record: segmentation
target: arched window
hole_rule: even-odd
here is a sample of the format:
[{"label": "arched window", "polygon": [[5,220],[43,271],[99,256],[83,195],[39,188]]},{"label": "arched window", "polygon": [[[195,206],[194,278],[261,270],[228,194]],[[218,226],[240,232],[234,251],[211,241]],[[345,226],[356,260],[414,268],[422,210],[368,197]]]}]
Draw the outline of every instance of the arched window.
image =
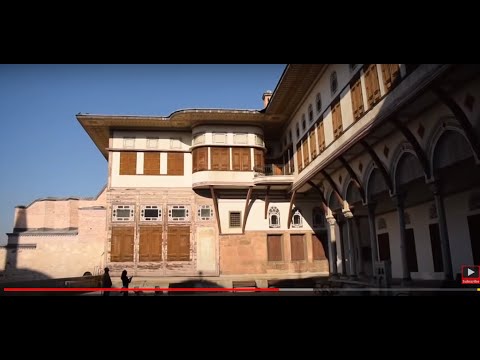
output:
[{"label": "arched window", "polygon": [[279,228],[280,226],[280,213],[278,208],[274,206],[271,206],[269,210],[269,227],[272,228]]},{"label": "arched window", "polygon": [[334,95],[338,88],[338,86],[337,75],[335,71],[333,72],[332,73],[330,79],[331,90],[332,96]]},{"label": "arched window", "polygon": [[302,131],[305,131],[306,127],[306,118],[304,113],[302,116]]},{"label": "arched window", "polygon": [[323,227],[324,225],[324,214],[321,208],[319,207],[315,207],[312,209],[312,213],[313,227]]},{"label": "arched window", "polygon": [[317,93],[316,98],[316,107],[317,113],[320,113],[322,105],[321,100],[321,94],[319,93]]},{"label": "arched window", "polygon": [[300,137],[299,125],[297,122],[296,127],[296,131],[297,141]]},{"label": "arched window", "polygon": [[311,104],[310,104],[308,108],[308,110],[309,122],[313,122],[313,108]]},{"label": "arched window", "polygon": [[303,227],[303,222],[301,213],[300,209],[296,208],[293,210],[292,223],[292,227],[295,228],[299,228]]}]

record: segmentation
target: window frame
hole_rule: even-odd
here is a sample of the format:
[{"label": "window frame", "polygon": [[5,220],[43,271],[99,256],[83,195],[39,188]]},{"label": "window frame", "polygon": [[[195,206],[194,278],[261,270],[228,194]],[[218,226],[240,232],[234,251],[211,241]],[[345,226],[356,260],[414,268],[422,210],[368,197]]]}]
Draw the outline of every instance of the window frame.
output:
[{"label": "window frame", "polygon": [[[112,204],[112,222],[117,222],[115,223],[122,222],[130,222],[134,221],[135,211],[135,205],[133,204]],[[121,216],[123,217],[118,217],[117,214],[118,210],[129,210],[129,216],[127,217]]]},{"label": "window frame", "polygon": [[[140,205],[140,221],[144,222],[155,223],[159,223],[163,222],[163,212],[162,205],[158,205],[144,204],[145,205]],[[153,217],[146,217],[145,215],[145,211],[148,210],[156,210],[154,209],[158,210],[158,214],[159,214],[155,220]]]}]

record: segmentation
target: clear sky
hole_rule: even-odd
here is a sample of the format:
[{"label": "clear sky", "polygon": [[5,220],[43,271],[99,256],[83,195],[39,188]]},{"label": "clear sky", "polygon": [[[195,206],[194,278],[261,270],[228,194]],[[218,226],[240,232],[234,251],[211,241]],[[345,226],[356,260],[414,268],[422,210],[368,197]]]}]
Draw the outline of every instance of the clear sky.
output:
[{"label": "clear sky", "polygon": [[267,90],[273,91],[284,69],[285,64],[270,64],[186,65],[166,64],[132,65],[126,64],[32,65],[24,64],[0,65],[0,122],[1,126],[0,157],[0,245],[8,242],[5,233],[12,231],[14,210],[16,205],[29,205],[34,199],[51,196],[60,197],[66,196],[85,197],[97,195],[107,181],[107,162],[75,118],[76,113],[143,115],[168,115],[176,110],[186,108],[226,108],[259,109],[263,108],[262,94]]}]

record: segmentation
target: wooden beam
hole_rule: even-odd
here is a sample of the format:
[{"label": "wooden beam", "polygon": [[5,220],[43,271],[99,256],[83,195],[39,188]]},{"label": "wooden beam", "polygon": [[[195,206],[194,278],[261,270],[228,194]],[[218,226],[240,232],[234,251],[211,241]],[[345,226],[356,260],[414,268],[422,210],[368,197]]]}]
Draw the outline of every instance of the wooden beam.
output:
[{"label": "wooden beam", "polygon": [[397,119],[397,118],[393,117],[389,119],[395,126],[404,136],[407,140],[412,146],[419,160],[427,179],[431,177],[431,173],[429,163],[426,155],[424,151],[411,131],[402,123]]},{"label": "wooden beam", "polygon": [[355,172],[353,170],[349,164],[343,157],[344,156],[339,156],[338,158],[339,160],[346,169],[354,183],[358,190],[361,196],[362,201],[365,203],[365,192],[363,187]]},{"label": "wooden beam", "polygon": [[214,187],[211,185],[209,185],[214,205],[215,215],[216,217],[219,234],[220,235],[222,235],[220,219],[219,214],[218,206],[218,202],[217,197],[214,191]]},{"label": "wooden beam", "polygon": [[453,98],[449,96],[446,92],[439,88],[432,90],[442,103],[447,106],[454,115],[457,120],[462,128],[474,151],[478,159],[480,160],[480,140],[475,131],[466,114]]},{"label": "wooden beam", "polygon": [[343,204],[344,200],[341,195],[339,191],[337,186],[331,177],[325,170],[321,170],[320,172],[325,178],[328,182],[332,188],[336,196],[342,207],[343,209]]},{"label": "wooden beam", "polygon": [[267,186],[265,200],[265,206],[264,215],[264,219],[267,219],[267,214],[269,203],[269,199],[268,195],[269,197],[270,186]]},{"label": "wooden beam", "polygon": [[291,224],[292,212],[293,204],[295,200],[296,194],[297,191],[295,189],[292,194],[289,206],[288,219],[287,225],[287,229],[289,229]]},{"label": "wooden beam", "polygon": [[249,211],[250,210],[249,203],[253,187],[251,185],[248,190],[245,206],[244,213],[242,228],[242,234],[244,234],[245,230],[246,223]]},{"label": "wooden beam", "polygon": [[360,143],[369,154],[376,166],[379,170],[387,186],[391,193],[393,193],[393,187],[391,179],[385,167],[373,149],[365,140],[361,140]]}]

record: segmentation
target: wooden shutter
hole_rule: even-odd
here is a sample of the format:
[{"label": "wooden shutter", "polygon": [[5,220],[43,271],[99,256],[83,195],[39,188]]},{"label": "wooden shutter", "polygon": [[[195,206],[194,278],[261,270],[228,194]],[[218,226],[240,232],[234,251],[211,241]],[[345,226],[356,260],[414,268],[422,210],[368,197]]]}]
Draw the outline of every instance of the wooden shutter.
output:
[{"label": "wooden shutter", "polygon": [[278,235],[276,234],[274,235],[270,234],[268,235],[267,236],[267,251],[268,261],[281,261],[283,260],[282,251],[282,235]]},{"label": "wooden shutter", "polygon": [[397,83],[400,77],[400,72],[399,65],[397,64],[381,64],[382,74],[386,92],[390,91]]},{"label": "wooden shutter", "polygon": [[230,158],[229,154],[230,148],[226,147],[212,147],[211,149],[212,163],[212,170],[230,170]]},{"label": "wooden shutter", "polygon": [[134,175],[136,174],[136,170],[137,154],[136,152],[120,152],[120,175]]},{"label": "wooden shutter", "polygon": [[336,104],[332,106],[332,116],[333,128],[334,136],[335,140],[337,138],[341,135],[343,130],[342,119],[341,113],[340,102],[337,102]]},{"label": "wooden shutter", "polygon": [[328,241],[326,232],[321,234],[312,234],[312,244],[313,260],[325,260],[326,258],[326,242]]},{"label": "wooden shutter", "polygon": [[162,226],[140,226],[139,257],[139,261],[162,261]]},{"label": "wooden shutter", "polygon": [[159,175],[160,173],[160,152],[145,152],[144,155],[144,175]]},{"label": "wooden shutter", "polygon": [[241,148],[241,170],[244,171],[250,171],[251,169],[251,158],[250,154],[251,154],[250,148]]},{"label": "wooden shutter", "polygon": [[184,175],[184,153],[180,152],[168,152],[167,159],[167,174],[170,175]]},{"label": "wooden shutter", "polygon": [[322,120],[317,126],[317,136],[319,148],[319,154],[323,152],[325,148],[325,143],[324,128],[324,124]]},{"label": "wooden shutter", "polygon": [[305,260],[305,252],[304,239],[304,235],[302,234],[291,234],[290,236],[291,248],[291,260],[294,261],[298,261]]},{"label": "wooden shutter", "polygon": [[168,229],[167,252],[167,261],[190,261],[190,226],[169,226]]},{"label": "wooden shutter", "polygon": [[303,156],[305,168],[309,163],[310,161],[309,156],[308,141],[308,137],[305,137],[302,141]]},{"label": "wooden shutter", "polygon": [[251,170],[250,152],[250,148],[234,147],[232,149],[232,169],[236,171],[247,171]]},{"label": "wooden shutter", "polygon": [[281,164],[272,164],[272,169],[273,175],[283,175],[283,172]]},{"label": "wooden shutter", "polygon": [[259,149],[254,149],[254,163],[255,171],[262,172],[264,171],[264,154],[263,150]]},{"label": "wooden shutter", "polygon": [[352,104],[354,119],[357,120],[361,117],[363,116],[364,110],[361,82],[359,78],[352,86],[351,91]]},{"label": "wooden shutter", "polygon": [[200,171],[204,170],[208,170],[208,149],[207,147],[197,148],[197,170]]},{"label": "wooden shutter", "polygon": [[297,149],[296,153],[297,155],[298,169],[299,173],[303,168],[302,155],[302,151],[301,144],[300,141],[297,145]]},{"label": "wooden shutter", "polygon": [[232,170],[236,171],[240,171],[242,167],[242,158],[241,149],[239,148],[232,148]]},{"label": "wooden shutter", "polygon": [[208,149],[207,147],[203,147],[201,148],[197,148],[192,150],[192,172],[200,171],[204,170],[208,170]]},{"label": "wooden shutter", "polygon": [[316,142],[315,131],[314,127],[310,132],[309,136],[310,144],[310,150],[312,161],[317,156],[317,152],[316,147],[317,147]]},{"label": "wooden shutter", "polygon": [[192,150],[192,173],[198,171],[198,163],[197,165],[198,159],[197,161],[198,155],[198,148]]},{"label": "wooden shutter", "polygon": [[378,76],[376,64],[370,64],[365,71],[365,80],[367,95],[367,101],[370,109],[377,103],[381,96],[380,91]]},{"label": "wooden shutter", "polygon": [[134,234],[134,227],[112,227],[111,255],[111,261],[114,262],[133,261]]}]

